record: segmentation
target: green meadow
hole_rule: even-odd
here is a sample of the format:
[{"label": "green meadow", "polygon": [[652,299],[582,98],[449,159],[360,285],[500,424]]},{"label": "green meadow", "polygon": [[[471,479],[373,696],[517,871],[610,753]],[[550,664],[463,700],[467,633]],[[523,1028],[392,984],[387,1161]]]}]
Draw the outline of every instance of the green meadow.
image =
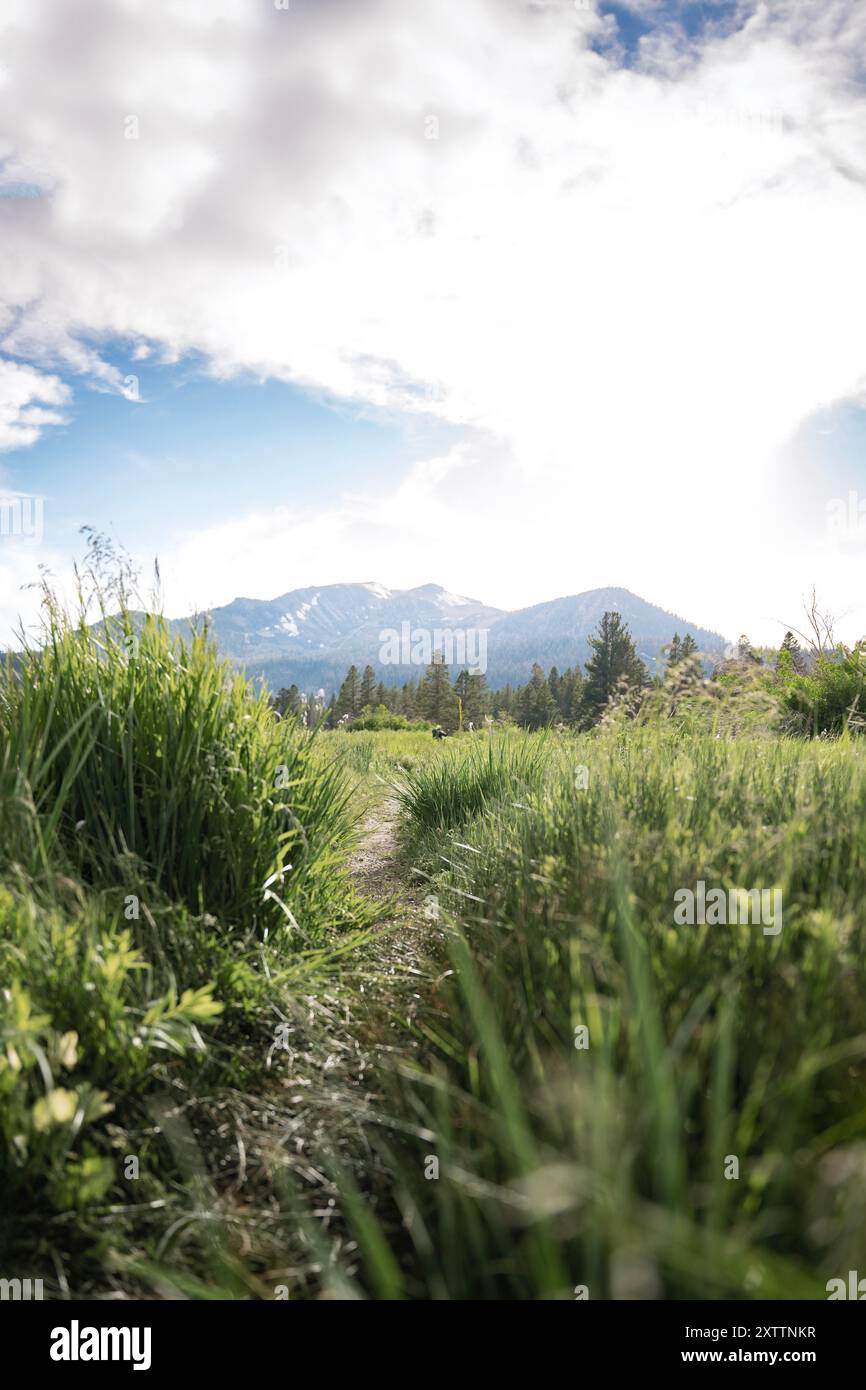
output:
[{"label": "green meadow", "polygon": [[[123,615],[94,635],[53,610],[45,644],[6,670],[0,688],[0,1179],[0,1273],[44,1280],[47,1298],[311,1299],[824,1298],[826,1282],[863,1263],[866,1193],[866,750],[856,737],[806,740],[725,716],[723,707],[610,718],[589,733],[492,729],[435,743],[426,732],[312,732],[282,718],[198,636],[183,643],[156,617],[139,626]],[[768,935],[757,922],[676,924],[674,894],[703,882],[723,890],[776,889],[784,905],[781,931]],[[386,890],[372,893],[352,867],[373,835]]]}]

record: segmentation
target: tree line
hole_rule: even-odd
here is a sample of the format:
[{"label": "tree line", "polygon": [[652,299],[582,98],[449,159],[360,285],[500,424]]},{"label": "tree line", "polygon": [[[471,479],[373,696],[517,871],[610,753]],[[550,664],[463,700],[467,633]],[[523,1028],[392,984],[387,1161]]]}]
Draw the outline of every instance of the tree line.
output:
[{"label": "tree line", "polygon": [[647,708],[647,699],[657,695],[669,717],[695,707],[695,699],[710,697],[746,714],[749,704],[780,731],[807,736],[866,732],[866,638],[849,648],[834,638],[832,620],[819,612],[813,595],[803,647],[790,629],[778,648],[756,648],[744,634],[707,679],[705,660],[692,636],[675,634],[663,653],[663,666],[652,679],[619,612],[606,612],[590,641],[591,654],[583,669],[578,665],[562,670],[533,665],[528,683],[491,690],[483,673],[463,669],[455,677],[438,652],[420,678],[396,687],[386,686],[369,667],[351,666],[337,693],[326,703],[324,693],[303,695],[296,685],[280,691],[272,703],[280,713],[296,716],[306,724],[354,730],[440,726],[449,732],[482,728],[488,721],[511,722],[530,730],[556,725],[584,729],[594,726],[614,700],[633,713]]},{"label": "tree line", "polygon": [[[560,671],[554,665],[546,673],[540,664],[533,664],[529,681],[524,685],[510,685],[491,691],[483,673],[462,669],[455,678],[438,652],[420,678],[397,687],[384,685],[369,665],[361,671],[352,664],[337,693],[326,704],[320,696],[303,695],[296,685],[280,691],[273,703],[280,713],[294,715],[333,728],[401,728],[417,723],[436,724],[449,731],[480,728],[488,719],[513,722],[530,730],[558,724],[587,728],[597,721],[614,696],[650,686],[649,673],[619,612],[606,612],[590,641],[591,655],[583,670],[577,666]],[[668,668],[691,660],[698,651],[693,637],[675,635],[666,652]]]}]

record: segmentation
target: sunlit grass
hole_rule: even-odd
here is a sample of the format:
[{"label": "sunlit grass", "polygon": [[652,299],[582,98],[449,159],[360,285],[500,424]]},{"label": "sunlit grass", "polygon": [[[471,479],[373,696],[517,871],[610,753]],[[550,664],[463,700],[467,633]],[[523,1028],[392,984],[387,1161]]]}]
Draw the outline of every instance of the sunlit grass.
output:
[{"label": "sunlit grass", "polygon": [[[548,1298],[601,1297],[822,1297],[825,1281],[858,1266],[865,1234],[866,888],[866,753],[856,741],[801,743],[721,719],[612,721],[589,735],[493,730],[436,743],[426,732],[312,733],[283,720],[197,636],[179,643],[160,620],[121,615],[95,632],[51,609],[46,637],[0,684],[0,1175],[7,1198],[0,1221],[4,1276],[44,1277],[53,1296],[274,1297]],[[357,818],[388,803],[400,811],[397,863],[409,883],[426,880],[425,916],[408,900],[402,917],[360,898],[346,871]],[[758,925],[677,927],[673,894],[702,880],[726,888],[777,888],[784,898],[783,931],[767,937]]]},{"label": "sunlit grass", "polygon": [[[215,1180],[247,1161],[232,1139],[247,1088],[266,1089],[276,1025],[285,1020],[293,1037],[312,1010],[307,1000],[330,988],[375,915],[350,887],[344,860],[353,832],[350,778],[311,734],[273,714],[266,700],[221,662],[203,634],[182,643],[158,617],[137,624],[125,611],[95,633],[49,606],[44,644],[8,669],[0,689],[0,864],[6,886],[0,897],[0,1175],[6,1197],[0,1230],[4,1274],[37,1268],[52,1287],[73,1290],[125,1281],[164,1245],[166,1231],[184,1232],[183,1209],[197,1198],[168,1132],[153,1123],[152,1100],[168,1096],[202,1149],[198,1165]],[[173,1255],[179,1272],[207,1274],[213,1252],[193,1219]],[[311,1049],[328,1047],[329,1024],[322,1023]]]},{"label": "sunlit grass", "polygon": [[[531,734],[492,765],[544,767],[541,779],[523,778],[520,798],[509,775],[481,783],[478,754],[432,762],[416,771],[402,800],[441,909],[443,966],[428,1008],[415,1020],[421,1055],[395,1070],[394,1113],[411,1114],[423,1141],[386,1145],[419,1238],[406,1258],[408,1292],[463,1297],[570,1297],[582,1285],[595,1297],[822,1297],[825,1280],[850,1267],[866,1235],[866,1209],[860,1195],[866,1170],[864,937],[866,753],[856,746],[690,735],[627,726],[546,746]],[[776,886],[784,895],[784,927],[778,936],[764,935],[759,925],[676,927],[673,920],[674,892],[701,879],[727,887]],[[439,1157],[440,1179],[425,1180],[424,1155]],[[573,770],[588,767],[588,787],[579,790]],[[435,849],[427,833],[431,822],[441,829]]]}]

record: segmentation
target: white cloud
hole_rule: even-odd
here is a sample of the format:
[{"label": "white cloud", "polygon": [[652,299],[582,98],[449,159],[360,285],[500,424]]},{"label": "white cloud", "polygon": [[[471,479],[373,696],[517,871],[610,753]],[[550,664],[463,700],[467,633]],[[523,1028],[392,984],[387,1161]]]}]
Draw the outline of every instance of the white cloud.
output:
[{"label": "white cloud", "polygon": [[63,411],[56,408],[68,402],[71,392],[58,377],[40,372],[29,366],[0,358],[0,451],[19,449],[34,444],[46,426],[64,423]]},{"label": "white cloud", "polygon": [[[564,1],[407,6],[404,0],[294,0],[290,11],[242,0],[111,0],[96,23],[85,1],[18,0],[0,15],[0,126],[17,173],[52,191],[41,198],[0,200],[0,345],[51,372],[63,365],[119,389],[116,373],[92,346],[103,335],[125,334],[138,344],[145,395],[148,347],[170,358],[198,349],[222,375],[244,368],[399,409],[418,408],[418,383],[436,388],[423,405],[467,426],[466,446],[454,459],[414,471],[385,496],[337,499],[298,519],[282,506],[196,538],[165,558],[169,599],[175,608],[197,587],[275,593],[296,583],[370,577],[392,585],[426,578],[503,603],[528,601],[613,581],[730,631],[742,612],[772,616],[815,578],[843,596],[848,570],[826,547],[791,555],[774,535],[771,477],[780,450],[809,414],[860,389],[864,372],[866,125],[860,71],[866,12],[858,0],[760,0],[734,30],[697,46],[673,28],[646,46],[632,70],[591,50],[602,21]],[[230,545],[232,569],[219,562],[220,543]],[[292,525],[290,580],[284,531]]]}]

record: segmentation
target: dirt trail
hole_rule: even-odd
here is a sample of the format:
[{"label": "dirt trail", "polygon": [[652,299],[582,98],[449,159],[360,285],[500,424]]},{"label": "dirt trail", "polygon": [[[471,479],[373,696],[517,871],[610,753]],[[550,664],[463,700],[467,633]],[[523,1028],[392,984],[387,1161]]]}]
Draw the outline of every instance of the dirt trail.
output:
[{"label": "dirt trail", "polygon": [[365,896],[376,899],[398,895],[403,899],[407,890],[397,863],[397,837],[398,811],[396,802],[391,798],[376,806],[363,823],[361,843],[351,857],[350,866],[356,885]]},{"label": "dirt trail", "polygon": [[392,966],[400,965],[416,974],[429,946],[432,928],[424,913],[425,887],[423,880],[412,881],[399,861],[397,836],[399,813],[396,801],[390,798],[375,807],[364,822],[360,844],[350,859],[350,868],[355,885],[365,897],[383,903],[382,924],[390,928],[382,945]]}]

